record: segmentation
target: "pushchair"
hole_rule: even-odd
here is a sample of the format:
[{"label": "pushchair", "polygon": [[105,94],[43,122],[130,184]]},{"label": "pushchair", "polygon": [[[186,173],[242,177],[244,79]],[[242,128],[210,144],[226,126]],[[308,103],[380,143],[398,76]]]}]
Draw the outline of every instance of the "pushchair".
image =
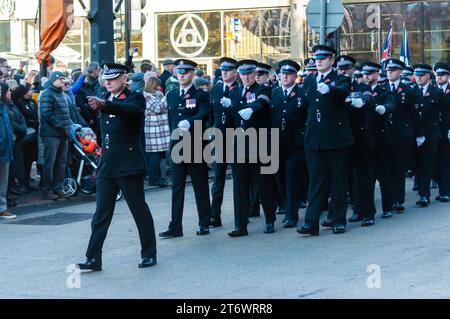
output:
[{"label": "pushchair", "polygon": [[[99,148],[91,149],[82,144],[81,132],[82,126],[74,123],[70,128],[69,141],[70,155],[71,159],[68,166],[66,177],[63,184],[63,191],[68,197],[73,196],[79,191],[85,194],[93,194],[96,190],[96,175],[101,156],[101,149]],[[122,190],[119,190],[116,199],[117,201],[123,198]]]}]

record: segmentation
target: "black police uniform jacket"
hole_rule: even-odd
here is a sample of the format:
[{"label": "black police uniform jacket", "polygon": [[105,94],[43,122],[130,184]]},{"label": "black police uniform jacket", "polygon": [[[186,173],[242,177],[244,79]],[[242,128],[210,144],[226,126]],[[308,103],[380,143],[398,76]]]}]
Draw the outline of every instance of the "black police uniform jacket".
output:
[{"label": "black police uniform jacket", "polygon": [[[414,101],[415,97],[414,90],[408,85],[400,82],[399,86],[397,88],[396,92],[393,92],[395,100],[395,106],[392,118],[392,135],[394,143],[398,144],[405,141],[411,140],[424,134],[418,110],[414,106]],[[386,89],[391,90],[388,83]]]},{"label": "black police uniform jacket", "polygon": [[324,83],[328,85],[330,89],[329,94],[322,94],[317,91],[317,83],[316,79],[319,74],[306,77],[303,85],[306,91],[305,95],[307,103],[307,115],[305,135],[305,148],[313,151],[328,150],[342,148],[352,145],[354,141],[347,110],[348,106],[345,100],[350,93],[350,78],[339,74],[333,70],[324,78]]},{"label": "black police uniform jacket", "polygon": [[[271,90],[269,86],[257,84],[256,81],[249,89],[247,93],[243,95],[245,87],[241,85],[236,89],[231,92],[230,97],[232,103],[231,110],[235,129],[236,128],[240,128],[244,130],[251,128],[255,128],[258,134],[260,128],[270,128],[270,106]],[[251,108],[253,111],[252,116],[247,120],[243,119],[238,112],[247,108]],[[249,158],[249,152],[250,148],[247,142],[245,148],[245,158]],[[255,149],[259,148],[259,133],[257,137],[258,141],[258,145]],[[266,138],[268,142],[268,136],[263,137]],[[235,150],[237,145],[235,142]]]},{"label": "black police uniform jacket", "polygon": [[359,93],[354,96],[363,99],[364,105],[360,108],[355,108],[349,103],[348,109],[350,121],[351,126],[353,135],[355,140],[355,145],[367,147],[373,146],[373,141],[370,134],[370,129],[368,117],[369,111],[372,107],[373,99],[370,86],[366,84],[362,83],[358,83],[352,80],[350,89],[352,93]]},{"label": "black police uniform jacket", "polygon": [[[375,89],[371,90],[373,99],[373,102],[369,111],[369,123],[372,137],[374,144],[375,148],[382,148],[394,145],[393,144],[393,138],[391,128],[392,115],[394,111],[395,105],[395,100],[390,90],[386,89],[386,86],[376,85]],[[385,107],[385,114],[380,114],[375,111],[377,106],[382,105]]]},{"label": "black police uniform jacket", "polygon": [[[197,89],[193,84],[183,96],[180,96],[180,88],[175,89],[167,93],[167,101],[169,113],[169,124],[171,132],[178,128],[179,121],[186,120],[191,124],[189,129],[191,137],[190,144],[191,142],[191,161],[194,162],[194,142],[196,138],[194,135],[194,121],[201,121],[202,127],[201,136],[197,136],[198,142],[202,147],[202,151],[207,141],[202,141],[203,133],[209,118],[211,108],[209,94],[201,89]],[[180,136],[179,140],[171,140],[171,147],[182,141],[187,136]]]},{"label": "black police uniform jacket", "polygon": [[102,155],[98,173],[98,177],[121,177],[146,173],[146,167],[144,153],[141,144],[141,133],[146,105],[144,97],[137,93],[133,93],[125,88],[122,92],[109,101],[111,93],[108,93],[105,98],[105,106],[101,111],[101,130],[103,144],[102,147]]},{"label": "black police uniform jacket", "polygon": [[279,149],[280,155],[285,155],[292,154],[304,148],[304,136],[306,117],[306,100],[303,87],[296,84],[286,98],[282,87],[278,87],[272,90],[271,105],[271,128],[279,128]]},{"label": "black police uniform jacket", "polygon": [[[447,131],[450,129],[449,120],[449,115],[446,98],[443,92],[438,88],[429,84],[425,95],[423,95],[421,87],[417,87],[415,91],[415,107],[418,111],[424,130],[424,136],[428,139],[433,140],[437,140],[442,137],[442,133]],[[440,125],[440,118],[442,121],[442,125]]]},{"label": "black police uniform jacket", "polygon": [[[450,84],[447,84],[447,86],[444,92],[445,100],[446,101],[445,106],[444,112],[440,114],[440,125],[442,137],[443,138],[447,139],[448,133],[448,129],[446,126],[444,119],[446,114],[448,115],[447,117],[450,123]],[[438,87],[438,89],[442,90]]]},{"label": "black police uniform jacket", "polygon": [[234,126],[233,117],[231,107],[223,107],[220,101],[223,97],[229,98],[232,91],[238,89],[239,85],[237,81],[234,81],[229,87],[228,86],[229,90],[226,94],[224,91],[224,85],[222,81],[213,86],[210,92],[210,99],[212,107],[210,122],[210,126],[220,129],[224,134],[226,129],[227,128],[233,128]]}]

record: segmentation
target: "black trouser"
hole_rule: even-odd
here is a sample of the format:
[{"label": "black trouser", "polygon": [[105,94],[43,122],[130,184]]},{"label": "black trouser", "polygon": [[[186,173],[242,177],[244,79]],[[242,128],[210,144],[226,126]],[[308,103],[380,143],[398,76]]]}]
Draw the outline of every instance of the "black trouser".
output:
[{"label": "black trouser", "polygon": [[375,210],[374,195],[373,170],[373,164],[371,156],[372,152],[372,148],[368,144],[359,143],[351,146],[351,164],[353,181],[352,179],[354,213],[358,214],[359,217],[371,218],[375,215],[376,209]]},{"label": "black trouser", "polygon": [[189,173],[192,182],[199,218],[199,226],[208,227],[211,214],[211,210],[209,194],[208,171],[208,166],[204,163],[195,163],[191,164],[181,163],[177,164],[172,162],[171,166],[172,188],[172,219],[168,228],[175,231],[182,231],[182,220],[184,204],[186,178]]},{"label": "black trouser", "polygon": [[[313,228],[318,228],[322,207],[329,194],[329,189],[331,193],[330,209],[335,225],[346,225],[347,201],[347,189],[348,185],[347,180],[349,160],[349,148],[341,148],[339,149],[318,151],[306,150],[306,159],[309,175],[310,182],[309,187],[309,203],[305,217],[305,223]],[[328,189],[328,180],[330,188]]]},{"label": "black trouser", "polygon": [[149,183],[158,183],[161,179],[161,162],[165,162],[161,160],[164,159],[167,152],[163,151],[161,152],[146,152],[148,169]]},{"label": "black trouser", "polygon": [[450,143],[447,137],[447,135],[439,140],[438,144],[437,155],[437,166],[436,164],[437,177],[439,188],[439,196],[450,196]]},{"label": "black trouser", "polygon": [[260,216],[261,193],[260,185],[261,183],[259,174],[251,174],[250,177],[251,181],[250,186],[250,201],[249,216]]},{"label": "black trouser", "polygon": [[219,218],[221,215],[221,208],[223,201],[224,188],[225,184],[226,176],[226,172],[228,165],[227,163],[221,163],[213,162],[213,179],[211,191],[212,200],[211,209],[211,217],[215,218]]},{"label": "black trouser", "polygon": [[434,169],[438,143],[437,140],[426,138],[422,146],[418,147],[418,170],[417,174],[419,190],[419,196],[424,197],[430,198],[430,185],[433,174]]},{"label": "black trouser", "polygon": [[33,134],[29,134],[23,139],[22,143],[24,162],[24,176],[23,183],[28,185],[31,173],[32,163],[37,160],[38,150],[37,146],[38,148],[37,134],[35,133],[31,133]]},{"label": "black trouser", "polygon": [[117,192],[121,190],[134,219],[138,229],[141,246],[141,258],[148,258],[156,256],[156,244],[154,224],[150,210],[145,200],[143,184],[143,174],[113,178],[100,177],[96,180],[96,203],[97,207],[91,223],[92,228],[92,232],[86,254],[87,258],[95,258],[101,260],[102,250],[103,244],[107,234],[108,229],[112,219],[115,207]]},{"label": "black trouser", "polygon": [[14,142],[13,153],[13,158],[10,164],[9,171],[9,185],[10,187],[16,185],[16,178],[20,183],[24,178],[24,160],[23,155],[22,140],[17,140]]},{"label": "black trouser", "polygon": [[393,148],[393,170],[394,178],[393,182],[394,188],[394,201],[402,205],[405,201],[405,183],[406,173],[411,164],[411,159],[413,155],[414,145],[414,140],[404,140]]},{"label": "black trouser", "polygon": [[42,137],[42,141],[44,146],[44,162],[43,166],[44,182],[45,190],[48,192],[53,190],[56,191],[60,190],[65,177],[67,156],[68,152],[68,141],[66,137]]},{"label": "black trouser", "polygon": [[284,190],[284,194],[285,212],[287,219],[298,223],[299,215],[298,217],[299,201],[306,201],[307,186],[308,180],[305,154],[303,150],[299,150],[295,153],[280,156],[280,164],[279,169],[276,175],[277,182]]},{"label": "black trouser", "polygon": [[391,146],[385,146],[381,147],[376,147],[373,152],[373,157],[374,177],[372,180],[372,184],[374,188],[377,179],[379,181],[382,201],[382,206],[383,212],[391,211],[393,209],[394,199],[394,183],[392,155],[393,149]]},{"label": "black trouser", "polygon": [[251,186],[254,180],[254,178],[257,174],[260,182],[260,188],[262,196],[261,201],[265,215],[266,223],[272,223],[276,220],[275,211],[275,191],[274,187],[275,181],[274,175],[260,174],[261,165],[256,163],[237,163],[232,164],[233,178],[233,195],[235,219],[235,229],[246,230],[247,228],[247,219],[249,215],[250,207]]}]

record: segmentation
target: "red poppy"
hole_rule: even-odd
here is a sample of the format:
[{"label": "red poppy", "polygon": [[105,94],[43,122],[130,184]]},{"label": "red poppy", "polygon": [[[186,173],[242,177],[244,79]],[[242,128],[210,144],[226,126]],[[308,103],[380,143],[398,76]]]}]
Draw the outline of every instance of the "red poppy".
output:
[{"label": "red poppy", "polygon": [[445,93],[447,94],[450,93],[450,89],[447,89]]},{"label": "red poppy", "polygon": [[397,92],[400,93],[404,90],[400,87],[399,87]]},{"label": "red poppy", "polygon": [[326,79],[325,82],[327,84],[328,84],[332,81],[330,79]]},{"label": "red poppy", "polygon": [[229,89],[230,91],[234,89],[234,86],[229,86]]},{"label": "red poppy", "polygon": [[126,96],[123,92],[119,97],[119,99],[125,99],[126,97]]},{"label": "red poppy", "polygon": [[430,96],[430,93],[428,92],[427,91],[425,95],[426,97]]},{"label": "red poppy", "polygon": [[184,97],[187,99],[190,98],[190,94],[186,94]]},{"label": "red poppy", "polygon": [[297,94],[295,92],[291,92],[290,97],[293,97]]},{"label": "red poppy", "polygon": [[373,96],[377,96],[379,94],[377,92],[373,92],[372,95]]}]

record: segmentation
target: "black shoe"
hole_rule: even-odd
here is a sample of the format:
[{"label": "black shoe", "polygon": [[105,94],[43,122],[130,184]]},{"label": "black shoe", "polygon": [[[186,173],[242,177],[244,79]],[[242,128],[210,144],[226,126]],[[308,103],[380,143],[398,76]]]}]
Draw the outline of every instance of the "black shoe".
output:
[{"label": "black shoe", "polygon": [[156,186],[162,188],[164,188],[170,186],[170,182],[169,184],[166,180],[161,179],[163,180],[160,180],[156,182],[149,182],[149,186]]},{"label": "black shoe", "polygon": [[449,202],[450,198],[449,200],[449,196],[440,196],[440,201],[443,202]]},{"label": "black shoe", "polygon": [[211,228],[217,227],[221,227],[222,225],[221,218],[219,217],[216,218],[212,217],[211,216],[210,221],[209,227],[213,227]]},{"label": "black shoe", "polygon": [[227,234],[231,237],[238,237],[247,236],[248,234],[248,233],[247,229],[236,229],[232,231]]},{"label": "black shoe", "polygon": [[399,203],[395,203],[393,206],[393,211],[397,212],[398,213],[404,212],[405,211],[405,207],[401,204]]},{"label": "black shoe", "polygon": [[374,219],[375,218],[364,218],[362,223],[361,224],[362,228],[363,227],[373,226],[375,222]]},{"label": "black shoe", "polygon": [[22,193],[19,188],[15,186],[11,186],[10,188],[9,186],[9,192],[14,195],[22,195]]},{"label": "black shoe", "polygon": [[276,214],[280,215],[285,214],[285,210],[284,207],[277,207]]},{"label": "black shoe", "polygon": [[169,229],[167,231],[159,233],[159,237],[162,238],[170,238],[181,237],[183,236],[183,232],[181,230],[177,231]]},{"label": "black shoe", "polygon": [[101,260],[98,260],[94,258],[87,258],[85,262],[77,264],[81,271],[82,270],[101,271],[102,269],[102,267]]},{"label": "black shoe", "polygon": [[345,225],[335,225],[332,230],[333,234],[340,234],[345,233],[345,229],[346,229]]},{"label": "black shoe", "polygon": [[424,196],[423,196],[415,203],[418,205],[422,207],[424,207],[428,206],[429,202],[430,202],[428,198]]},{"label": "black shoe", "polygon": [[143,258],[140,264],[138,264],[138,267],[141,268],[145,268],[155,266],[157,263],[157,259],[156,257],[152,257],[150,258]]},{"label": "black shoe", "polygon": [[328,219],[328,218],[324,220],[321,223],[322,226],[328,228],[329,228],[333,227],[333,223],[334,224],[332,219]]},{"label": "black shoe", "polygon": [[304,201],[300,201],[299,204],[299,209],[303,209],[307,207],[307,203]]},{"label": "black shoe", "polygon": [[265,226],[264,230],[263,232],[267,234],[269,233],[273,233],[275,232],[274,223],[267,223]]},{"label": "black shoe", "polygon": [[203,226],[199,226],[198,230],[197,230],[196,234],[200,236],[202,235],[206,235],[210,234],[209,227]]},{"label": "black shoe", "polygon": [[436,196],[435,199],[436,201],[440,201],[441,197],[440,195]]},{"label": "black shoe", "polygon": [[393,215],[391,211],[385,211],[387,212],[383,212],[381,218],[385,219],[387,218],[391,218]]},{"label": "black shoe", "polygon": [[297,228],[297,233],[302,234],[300,235],[305,235],[318,236],[319,234],[319,228],[313,228],[309,225],[305,224]]},{"label": "black shoe", "polygon": [[297,226],[297,222],[295,222],[291,220],[287,220],[284,224],[283,227],[286,228],[293,228]]},{"label": "black shoe", "polygon": [[35,186],[29,185],[31,184],[26,184],[25,186],[28,192],[40,191],[39,190],[39,188]]},{"label": "black shoe", "polygon": [[359,214],[355,213],[353,213],[353,214],[348,220],[349,223],[352,223],[362,221],[363,219]]}]

